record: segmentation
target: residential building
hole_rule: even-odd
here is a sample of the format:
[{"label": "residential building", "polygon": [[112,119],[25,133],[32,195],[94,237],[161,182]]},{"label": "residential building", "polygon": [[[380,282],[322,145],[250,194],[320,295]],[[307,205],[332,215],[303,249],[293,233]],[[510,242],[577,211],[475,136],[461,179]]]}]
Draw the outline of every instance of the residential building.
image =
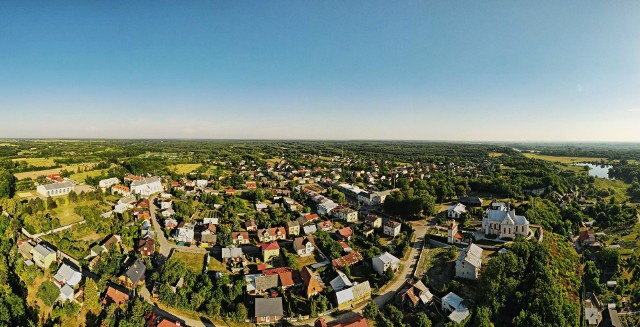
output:
[{"label": "residential building", "polygon": [[73,184],[69,182],[60,182],[62,183],[46,184],[37,186],[37,192],[41,195],[45,197],[50,197],[65,195],[69,194],[74,188]]},{"label": "residential building", "polygon": [[458,202],[468,207],[481,207],[482,205],[483,200],[480,198],[476,196],[460,196]]},{"label": "residential building", "polygon": [[339,310],[348,310],[353,308],[356,304],[371,299],[371,288],[368,280],[364,282],[356,284],[348,288],[344,288],[340,290],[335,292],[337,305]]},{"label": "residential building", "polygon": [[280,248],[278,242],[273,241],[275,242],[267,243],[262,243],[261,246],[262,254],[263,258],[262,258],[264,263],[268,263],[272,261],[274,259],[278,259],[280,255]]},{"label": "residential building", "polygon": [[372,265],[374,270],[381,276],[389,269],[393,270],[394,272],[398,270],[400,260],[396,257],[392,255],[388,252],[386,252],[373,258],[372,259]]},{"label": "residential building", "polygon": [[121,184],[116,184],[118,185],[113,185],[111,188],[111,192],[114,194],[119,194],[123,196],[127,196],[131,195],[131,191],[129,187],[126,186]]},{"label": "residential building", "polygon": [[307,256],[313,255],[315,248],[312,242],[306,237],[298,237],[294,239],[293,246],[294,250],[298,256],[304,257]]},{"label": "residential building", "polygon": [[155,241],[153,238],[149,237],[145,237],[145,238],[139,240],[137,246],[137,251],[143,255],[144,256],[151,256],[154,254],[155,250]]},{"label": "residential building", "polygon": [[361,316],[355,316],[357,317],[350,318],[344,321],[327,324],[324,318],[318,318],[315,323],[313,327],[369,327],[368,320]]},{"label": "residential building", "polygon": [[348,278],[342,271],[338,270],[337,269],[338,276],[331,280],[330,284],[335,292],[339,291],[345,288],[348,288],[352,286],[352,283]]},{"label": "residential building", "polygon": [[249,234],[248,232],[232,232],[232,243],[235,245],[249,244],[250,243]]},{"label": "residential building", "polygon": [[159,177],[148,177],[138,181],[133,181],[130,185],[130,187],[132,194],[138,194],[142,196],[146,196],[147,197],[153,194],[161,192],[164,190]]},{"label": "residential building", "polygon": [[360,252],[356,251],[353,251],[339,258],[332,260],[332,267],[336,270],[342,270],[347,266],[352,266],[358,263],[364,259],[364,258]]},{"label": "residential building", "polygon": [[246,263],[247,259],[242,250],[242,248],[231,246],[222,248],[222,263],[226,265],[232,272],[234,272],[242,270],[246,267]]},{"label": "residential building", "polygon": [[591,246],[597,244],[597,242],[594,231],[590,229],[586,230],[580,231],[579,236],[580,244],[583,246]]},{"label": "residential building", "polygon": [[127,293],[120,290],[112,286],[109,286],[102,301],[103,305],[108,306],[113,303],[117,306],[119,306],[125,303],[129,300],[129,296]]},{"label": "residential building", "polygon": [[447,242],[450,244],[457,244],[462,243],[464,237],[458,230],[458,223],[452,220],[448,228],[448,233]]},{"label": "residential building", "polygon": [[254,220],[252,219],[250,220],[245,222],[245,227],[246,231],[251,232],[258,231],[257,226]]},{"label": "residential building", "polygon": [[57,253],[51,248],[47,245],[43,243],[39,243],[32,249],[31,253],[33,262],[39,267],[43,269],[48,269],[51,264],[57,259]]},{"label": "residential building", "polygon": [[300,274],[302,278],[306,297],[309,298],[323,291],[324,287],[322,285],[322,281],[319,275],[315,272],[305,266],[301,269]]},{"label": "residential building", "polygon": [[418,280],[416,283],[410,284],[402,290],[396,295],[396,303],[399,307],[404,309],[415,310],[421,307],[424,307],[430,303],[433,299],[433,295],[430,291],[424,284],[422,281]]},{"label": "residential building", "polygon": [[395,221],[389,220],[384,224],[383,233],[388,236],[393,237],[395,237],[399,235],[401,230],[401,223]]},{"label": "residential building", "polygon": [[329,220],[325,221],[323,221],[318,223],[317,226],[317,228],[327,232],[333,230],[333,225],[331,221]]},{"label": "residential building", "polygon": [[353,229],[352,231],[351,227],[344,227],[346,228],[339,229],[337,232],[337,233],[343,240],[348,241],[350,240],[353,235]]},{"label": "residential building", "polygon": [[74,267],[65,262],[60,267],[56,273],[53,277],[54,282],[61,288],[65,283],[73,288],[80,283],[82,279],[82,275],[80,271]]},{"label": "residential building", "polygon": [[254,310],[255,314],[255,322],[258,324],[273,324],[277,323],[281,321],[283,317],[283,312],[282,297],[276,297],[274,298],[255,298],[255,306]]},{"label": "residential building", "polygon": [[449,218],[456,219],[460,218],[462,214],[466,212],[466,207],[464,204],[460,203],[456,203],[456,204],[451,205],[447,211],[447,217]]},{"label": "residential building", "polygon": [[190,243],[194,241],[195,232],[194,229],[194,225],[189,223],[187,223],[182,226],[180,226],[175,230],[175,234],[174,238],[176,242]]},{"label": "residential building", "polygon": [[448,319],[454,322],[459,324],[463,321],[468,317],[470,313],[468,309],[464,304],[464,299],[452,292],[451,292],[441,298],[441,307],[442,311],[450,313]]},{"label": "residential building", "polygon": [[369,226],[374,229],[381,228],[382,226],[382,218],[378,216],[374,215],[368,215],[365,219],[365,224]]},{"label": "residential building", "polygon": [[98,186],[103,190],[101,191],[105,191],[112,186],[120,183],[120,181],[117,177],[113,177],[113,178],[104,179],[99,181],[99,185]]},{"label": "residential building", "polygon": [[294,271],[289,267],[281,267],[277,268],[267,269],[263,271],[264,275],[277,275],[279,279],[280,285],[283,289],[287,289],[287,288],[302,284],[302,282],[298,272],[296,271],[294,276]]},{"label": "residential building", "polygon": [[145,264],[139,259],[135,259],[130,265],[125,272],[125,273],[118,278],[119,282],[126,287],[130,289],[134,289],[138,286],[144,284],[146,268]]},{"label": "residential building", "polygon": [[503,207],[499,210],[491,209],[487,210],[487,216],[482,219],[482,231],[488,235],[496,235],[500,238],[514,238],[519,235],[526,237],[529,235],[529,221],[523,216],[515,214],[515,210],[510,210],[506,207]]},{"label": "residential building", "polygon": [[286,239],[286,229],[283,227],[273,227],[275,228],[271,228],[259,229],[257,233],[260,242],[272,242],[276,240],[282,240]]},{"label": "residential building", "polygon": [[358,212],[355,210],[348,207],[340,206],[342,207],[335,208],[333,211],[334,216],[349,223],[352,223],[357,222],[358,218]]},{"label": "residential building", "polygon": [[300,223],[294,220],[292,221],[287,222],[286,226],[289,237],[296,236],[300,235]]},{"label": "residential building", "polygon": [[479,276],[482,262],[482,254],[483,250],[478,246],[474,244],[470,244],[468,247],[462,250],[460,255],[456,261],[455,266],[456,277],[474,280],[477,280]]}]

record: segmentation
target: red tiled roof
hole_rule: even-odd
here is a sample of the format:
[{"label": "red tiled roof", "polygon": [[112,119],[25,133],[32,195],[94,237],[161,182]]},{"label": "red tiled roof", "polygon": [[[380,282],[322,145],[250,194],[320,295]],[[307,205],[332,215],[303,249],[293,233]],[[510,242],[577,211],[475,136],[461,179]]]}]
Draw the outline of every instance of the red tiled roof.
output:
[{"label": "red tiled roof", "polygon": [[172,327],[181,326],[177,323],[172,322],[167,319],[163,319],[157,326],[158,327]]},{"label": "red tiled roof", "polygon": [[274,242],[276,241],[269,243],[262,243],[261,246],[262,251],[273,250],[280,249],[278,242]]},{"label": "red tiled roof", "polygon": [[308,214],[304,216],[307,221],[311,221],[312,220],[317,219],[320,217],[316,214],[314,213],[312,214]]},{"label": "red tiled roof", "polygon": [[342,237],[348,238],[352,236],[353,234],[353,232],[351,228],[350,227],[346,227],[338,230],[339,235],[344,236]]},{"label": "red tiled roof", "polygon": [[106,294],[103,300],[103,304],[106,304],[110,302],[114,303],[118,306],[125,302],[129,300],[129,296],[125,293],[118,290],[110,286],[109,286],[107,290]]},{"label": "red tiled roof", "polygon": [[347,265],[352,265],[357,263],[363,260],[364,259],[362,255],[358,251],[354,251],[350,253],[339,258],[332,260],[332,266],[337,269],[341,269]]}]

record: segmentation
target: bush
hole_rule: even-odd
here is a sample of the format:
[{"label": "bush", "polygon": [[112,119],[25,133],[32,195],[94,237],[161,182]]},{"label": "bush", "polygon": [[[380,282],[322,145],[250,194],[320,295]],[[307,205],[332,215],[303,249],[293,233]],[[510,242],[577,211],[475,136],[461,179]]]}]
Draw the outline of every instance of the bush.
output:
[{"label": "bush", "polygon": [[41,285],[37,292],[37,297],[42,300],[46,305],[51,306],[55,303],[57,299],[60,294],[60,290],[58,288],[53,282],[49,281],[44,281]]}]

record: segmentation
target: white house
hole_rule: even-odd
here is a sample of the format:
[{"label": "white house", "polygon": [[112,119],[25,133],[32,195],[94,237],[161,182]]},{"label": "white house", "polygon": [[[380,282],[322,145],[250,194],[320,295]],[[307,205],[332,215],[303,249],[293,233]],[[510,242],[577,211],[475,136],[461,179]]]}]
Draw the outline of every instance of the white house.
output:
[{"label": "white house", "polygon": [[57,272],[54,276],[54,280],[60,285],[64,284],[68,284],[69,286],[73,287],[80,283],[82,276],[81,272],[75,269],[69,265],[64,262],[60,267]]},{"label": "white house", "polygon": [[373,258],[372,259],[372,264],[375,271],[380,275],[384,275],[385,271],[392,268],[393,271],[397,271],[399,267],[400,260],[396,257],[392,255],[388,252],[386,252]]},{"label": "white house", "polygon": [[341,290],[352,286],[352,283],[348,278],[342,271],[338,270],[337,269],[338,276],[331,280],[330,283],[332,287],[336,292]]},{"label": "white house", "polygon": [[400,234],[401,228],[401,223],[394,221],[389,220],[384,225],[383,229],[383,233],[391,237],[395,237]]},{"label": "white house", "polygon": [[474,280],[477,280],[479,276],[482,262],[482,256],[483,250],[475,244],[470,244],[468,247],[462,250],[460,255],[456,261],[455,266],[456,277]]},{"label": "white house", "polygon": [[61,182],[63,183],[46,184],[37,186],[37,192],[41,195],[46,197],[51,196],[51,197],[69,194],[74,188],[73,184],[69,182]]},{"label": "white house", "polygon": [[529,221],[524,216],[516,215],[515,210],[510,210],[505,206],[497,206],[498,210],[492,209],[487,210],[487,216],[482,219],[482,230],[485,234],[496,235],[500,238],[514,238],[519,235],[527,237],[529,233]]},{"label": "white house", "polygon": [[458,203],[457,204],[451,205],[447,211],[447,217],[450,218],[456,219],[460,218],[462,214],[466,212],[466,207],[464,204]]},{"label": "white house", "polygon": [[148,177],[138,181],[133,181],[130,186],[131,192],[134,194],[139,194],[142,196],[149,196],[156,193],[163,191],[163,187],[159,177]]},{"label": "white house", "polygon": [[297,255],[304,257],[304,256],[308,256],[313,254],[315,249],[311,241],[306,237],[298,237],[294,239],[293,245],[295,252],[296,250]]},{"label": "white house", "polygon": [[338,218],[350,223],[355,222],[358,220],[358,213],[356,210],[346,207],[339,207],[335,209],[334,208],[333,214]]},{"label": "white house", "polygon": [[99,187],[104,191],[112,186],[120,183],[120,181],[117,177],[113,177],[113,178],[104,179],[99,181]]},{"label": "white house", "polygon": [[449,244],[453,244],[460,243],[463,241],[464,237],[458,230],[458,223],[452,220],[451,223],[448,228],[448,236],[447,240]]},{"label": "white house", "polygon": [[194,226],[191,224],[185,224],[181,227],[176,228],[175,235],[175,241],[178,242],[189,243],[193,241],[194,237]]},{"label": "white house", "polygon": [[468,309],[463,303],[464,299],[452,292],[451,292],[441,298],[441,307],[442,311],[446,312],[450,312],[448,318],[453,321],[459,324],[467,318],[470,314]]}]

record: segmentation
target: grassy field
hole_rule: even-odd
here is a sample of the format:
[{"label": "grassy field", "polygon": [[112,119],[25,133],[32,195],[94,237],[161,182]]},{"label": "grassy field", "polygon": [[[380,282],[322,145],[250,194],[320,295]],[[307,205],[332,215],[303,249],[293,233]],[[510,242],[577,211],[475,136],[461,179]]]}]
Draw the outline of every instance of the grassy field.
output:
[{"label": "grassy field", "polygon": [[440,254],[445,252],[447,248],[430,248],[426,249],[419,262],[416,274],[417,276],[421,276],[429,270],[434,263],[434,258]]},{"label": "grassy field", "polygon": [[55,168],[43,170],[24,172],[14,174],[18,180],[26,179],[27,178],[36,179],[40,176],[45,176],[51,174],[58,174],[63,169],[70,171],[77,171],[78,167],[91,167],[95,166],[95,163],[85,163],[83,164],[75,164],[69,165],[59,168]]},{"label": "grassy field", "polygon": [[40,167],[52,167],[56,165],[54,161],[55,158],[16,158],[11,161],[18,162],[26,161],[29,166]]},{"label": "grassy field", "polygon": [[[627,191],[630,186],[631,185],[624,182],[625,181],[600,178],[596,178],[594,184],[597,189],[613,189],[615,192],[613,196],[619,201],[623,201],[628,198]],[[608,200],[611,196],[607,197]]]},{"label": "grassy field", "polygon": [[[78,205],[85,206],[92,206],[98,204],[97,199],[92,201],[87,201],[79,203],[63,204],[54,209],[49,212],[52,216],[59,219],[61,226],[63,226],[83,220],[83,218],[75,213],[75,209]],[[61,197],[61,199],[67,201],[66,197]]]},{"label": "grassy field", "polygon": [[498,157],[504,155],[504,153],[494,152],[490,152],[489,155],[489,157]]},{"label": "grassy field", "polygon": [[182,252],[177,251],[173,253],[172,257],[183,261],[188,269],[197,274],[201,274],[204,266],[204,254],[200,253],[196,253]]},{"label": "grassy field", "polygon": [[210,260],[208,266],[208,270],[211,271],[219,271],[227,273],[230,273],[230,271],[228,271],[226,266],[216,259],[214,257],[210,256]]},{"label": "grassy field", "polygon": [[574,157],[552,156],[542,155],[534,153],[524,153],[524,156],[531,158],[544,160],[553,162],[557,162],[561,163],[568,164],[583,162],[597,161],[602,160],[606,160],[606,158],[588,157]]},{"label": "grassy field", "polygon": [[80,173],[72,174],[70,178],[78,182],[83,183],[85,182],[87,177],[93,177],[102,175],[107,173],[108,169],[104,169],[102,170],[93,170]]},{"label": "grassy field", "polygon": [[194,171],[202,166],[201,164],[175,164],[177,165],[172,165],[168,167],[172,170],[174,170],[179,174],[186,174]]}]

